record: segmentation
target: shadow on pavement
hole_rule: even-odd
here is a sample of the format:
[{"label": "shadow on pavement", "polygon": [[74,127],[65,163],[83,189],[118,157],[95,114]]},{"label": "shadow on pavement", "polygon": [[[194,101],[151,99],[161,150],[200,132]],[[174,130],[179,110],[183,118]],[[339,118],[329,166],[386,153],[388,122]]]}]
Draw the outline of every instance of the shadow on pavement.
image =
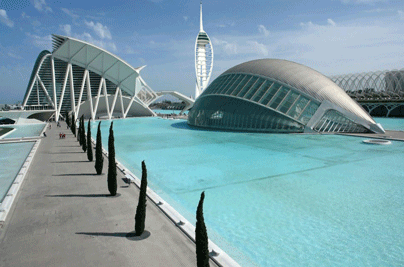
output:
[{"label": "shadow on pavement", "polygon": [[149,231],[145,230],[141,236],[135,236],[135,232],[128,232],[130,233],[124,232],[115,232],[111,233],[103,232],[77,232],[75,233],[79,235],[98,236],[117,237],[125,237],[129,240],[134,241],[139,241],[148,238],[151,234]]}]

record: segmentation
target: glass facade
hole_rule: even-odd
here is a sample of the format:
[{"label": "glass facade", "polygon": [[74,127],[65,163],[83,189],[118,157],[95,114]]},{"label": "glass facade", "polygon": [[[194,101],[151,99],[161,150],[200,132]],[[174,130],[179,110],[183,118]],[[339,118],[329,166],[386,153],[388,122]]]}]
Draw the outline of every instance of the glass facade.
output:
[{"label": "glass facade", "polygon": [[188,115],[188,123],[193,126],[220,129],[245,131],[268,132],[280,132],[284,133],[291,132],[303,132],[304,128],[304,125],[292,119],[277,112],[251,102],[236,98],[219,95],[211,95],[203,98],[203,101],[198,101]]},{"label": "glass facade", "polygon": [[343,115],[339,112],[335,110],[329,110],[324,113],[323,117],[319,121],[314,128],[315,131],[323,133],[330,132],[346,132],[365,133],[370,131],[363,126],[354,122]]},{"label": "glass facade", "polygon": [[208,87],[189,113],[189,124],[201,127],[216,128],[234,130],[277,132],[303,132],[304,126],[314,114],[321,103],[313,99],[286,85],[278,82],[274,80],[256,75],[240,73],[234,73],[220,76]]}]

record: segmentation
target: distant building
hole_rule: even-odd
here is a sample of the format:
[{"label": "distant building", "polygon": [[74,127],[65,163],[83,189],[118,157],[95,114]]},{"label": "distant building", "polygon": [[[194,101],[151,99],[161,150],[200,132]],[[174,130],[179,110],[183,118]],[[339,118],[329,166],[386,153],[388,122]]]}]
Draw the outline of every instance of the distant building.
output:
[{"label": "distant building", "polygon": [[404,70],[397,70],[395,71],[387,71],[384,78],[385,82],[385,90],[386,92],[399,93],[404,93]]}]

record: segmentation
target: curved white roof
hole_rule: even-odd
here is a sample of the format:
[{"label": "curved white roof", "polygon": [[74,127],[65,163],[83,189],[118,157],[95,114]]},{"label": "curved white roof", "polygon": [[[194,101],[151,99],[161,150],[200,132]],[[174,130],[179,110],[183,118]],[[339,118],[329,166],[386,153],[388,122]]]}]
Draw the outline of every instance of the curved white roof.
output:
[{"label": "curved white roof", "polygon": [[132,95],[137,94],[137,91],[141,89],[140,86],[135,89],[136,79],[139,75],[140,70],[144,67],[134,68],[126,62],[117,56],[103,49],[89,43],[69,37],[57,35],[53,35],[53,56],[64,61],[74,64],[92,71],[118,85],[123,90]]},{"label": "curved white roof", "polygon": [[369,114],[358,104],[346,94],[344,90],[337,85],[331,80],[322,74],[306,66],[290,61],[278,59],[260,59],[246,62],[231,68],[222,74],[223,75],[234,73],[243,73],[259,75],[281,82],[299,90],[320,101],[327,100],[337,105],[371,123],[375,123]]}]

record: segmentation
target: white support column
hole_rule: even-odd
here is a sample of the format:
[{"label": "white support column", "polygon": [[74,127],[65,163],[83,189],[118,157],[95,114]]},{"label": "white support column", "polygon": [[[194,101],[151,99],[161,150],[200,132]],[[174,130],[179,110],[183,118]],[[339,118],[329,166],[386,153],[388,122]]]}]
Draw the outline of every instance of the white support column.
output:
[{"label": "white support column", "polygon": [[121,89],[119,89],[120,102],[121,106],[122,117],[125,118],[126,118],[126,116],[124,108],[122,93]]},{"label": "white support column", "polygon": [[55,57],[51,56],[51,65],[52,79],[53,95],[54,99],[55,113],[55,118],[56,122],[58,122],[59,116],[59,114],[57,106],[57,101],[56,88],[55,75],[54,58]]},{"label": "white support column", "polygon": [[87,70],[85,70],[84,73],[84,75],[81,86],[79,97],[76,109],[76,114],[79,114],[80,107],[81,105],[82,95],[83,93],[86,80]]},{"label": "white support column", "polygon": [[36,79],[36,84],[37,98],[37,105],[40,106],[39,90],[38,83],[38,79]]},{"label": "white support column", "polygon": [[98,105],[100,97],[102,87],[104,82],[104,78],[102,76],[101,78],[98,91],[95,105],[94,112],[94,117],[95,117],[97,113]]},{"label": "white support column", "polygon": [[111,115],[113,114],[117,98],[120,88],[119,90],[119,85],[116,89],[116,90],[113,101],[111,108]]},{"label": "white support column", "polygon": [[41,87],[45,94],[47,98],[50,102],[55,109],[55,106],[48,93],[45,86],[42,81],[40,77],[39,76],[38,74],[37,76],[37,81],[38,79],[40,86],[41,84]]},{"label": "white support column", "polygon": [[77,119],[77,115],[79,115],[74,111],[76,110],[75,107],[75,100],[74,89],[73,76],[72,67],[71,63],[68,63],[70,67],[70,73],[69,71],[70,81],[70,89],[71,105],[71,109],[74,113],[75,112],[75,116]]},{"label": "white support column", "polygon": [[92,97],[91,86],[90,79],[90,75],[87,69],[85,70],[87,73],[86,79],[87,87],[87,99],[89,99],[90,104],[91,116],[92,120],[95,120],[95,116],[93,108]]},{"label": "white support column", "polygon": [[67,83],[67,81],[69,74],[70,65],[68,63],[66,70],[65,77],[62,90],[62,93],[61,93],[59,105],[57,113],[60,114],[61,109],[63,102],[65,91]]},{"label": "white support column", "polygon": [[111,119],[111,116],[110,111],[108,98],[106,86],[106,82],[104,78],[103,77],[104,81],[103,88],[105,98],[105,102],[108,116],[108,119]]},{"label": "white support column", "polygon": [[126,118],[128,111],[129,111],[132,104],[136,96],[134,94],[130,101],[128,105],[124,115],[125,115],[124,118]]},{"label": "white support column", "polygon": [[27,95],[26,100],[25,98],[24,102],[22,106],[23,106],[23,109],[26,104],[29,98],[35,83],[36,83],[36,75],[34,79],[35,80],[33,80]]}]

